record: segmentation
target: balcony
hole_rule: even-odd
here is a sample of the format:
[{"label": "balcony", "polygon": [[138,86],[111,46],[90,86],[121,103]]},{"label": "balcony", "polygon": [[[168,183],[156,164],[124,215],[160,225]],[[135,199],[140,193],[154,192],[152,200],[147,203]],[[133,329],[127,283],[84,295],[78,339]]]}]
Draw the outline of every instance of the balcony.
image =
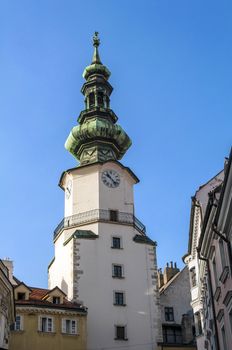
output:
[{"label": "balcony", "polygon": [[133,214],[129,213],[122,212],[109,210],[100,209],[96,209],[81,213],[71,216],[63,218],[54,231],[54,240],[63,229],[80,226],[86,224],[97,222],[110,222],[128,225],[135,227],[138,231],[144,235],[146,235],[146,228]]}]

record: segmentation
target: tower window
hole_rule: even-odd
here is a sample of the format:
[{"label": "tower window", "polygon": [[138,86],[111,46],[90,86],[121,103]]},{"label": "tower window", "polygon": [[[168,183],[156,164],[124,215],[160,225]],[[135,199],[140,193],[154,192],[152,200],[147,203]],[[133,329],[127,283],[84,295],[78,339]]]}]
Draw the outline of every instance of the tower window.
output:
[{"label": "tower window", "polygon": [[119,265],[113,264],[112,271],[112,277],[119,278],[123,278],[123,269],[122,265]]},{"label": "tower window", "polygon": [[118,292],[114,292],[114,305],[121,306],[125,306],[125,293],[120,291],[121,292],[116,291]]},{"label": "tower window", "polygon": [[120,249],[122,248],[121,239],[120,237],[112,237],[112,248],[116,249]]},{"label": "tower window", "polygon": [[164,308],[165,310],[165,320],[168,321],[174,321],[174,314],[173,307],[166,307]]},{"label": "tower window", "polygon": [[93,92],[89,94],[89,108],[93,108],[95,105],[95,96]]},{"label": "tower window", "polygon": [[98,107],[104,107],[104,96],[103,92],[98,92],[97,99],[98,103]]},{"label": "tower window", "polygon": [[127,340],[126,327],[127,326],[122,326],[116,325],[115,328],[115,340]]},{"label": "tower window", "polygon": [[110,221],[118,221],[118,211],[116,210],[109,210]]},{"label": "tower window", "polygon": [[106,106],[108,109],[110,105],[110,101],[108,96],[106,96]]}]

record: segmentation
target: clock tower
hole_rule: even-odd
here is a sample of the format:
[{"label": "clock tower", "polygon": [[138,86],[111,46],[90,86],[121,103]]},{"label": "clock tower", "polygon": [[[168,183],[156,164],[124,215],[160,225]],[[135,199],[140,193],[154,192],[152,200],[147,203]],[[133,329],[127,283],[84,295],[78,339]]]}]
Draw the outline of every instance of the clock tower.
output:
[{"label": "clock tower", "polygon": [[65,143],[65,148],[78,160],[79,165],[62,173],[59,184],[64,191],[65,210],[63,219],[55,230],[54,235],[55,256],[48,268],[49,276],[49,288],[59,286],[73,302],[80,301],[88,307],[87,326],[87,335],[88,350],[113,349],[130,349],[137,350],[156,349],[158,341],[162,341],[157,278],[156,251],[156,244],[147,236],[145,226],[135,217],[134,208],[133,186],[139,181],[133,172],[119,162],[131,144],[131,140],[123,129],[117,123],[118,118],[110,107],[110,96],[113,89],[109,82],[110,72],[101,62],[98,49],[100,43],[97,31],[93,38],[94,52],[92,62],[84,71],[83,76],[85,80],[81,91],[85,97],[85,108],[78,117],[78,125],[73,127]]}]

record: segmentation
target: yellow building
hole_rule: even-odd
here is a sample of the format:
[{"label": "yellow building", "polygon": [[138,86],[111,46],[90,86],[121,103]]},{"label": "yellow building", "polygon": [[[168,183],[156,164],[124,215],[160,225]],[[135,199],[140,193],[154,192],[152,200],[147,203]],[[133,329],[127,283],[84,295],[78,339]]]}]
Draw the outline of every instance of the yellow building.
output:
[{"label": "yellow building", "polygon": [[8,349],[9,337],[9,330],[10,326],[14,321],[15,314],[14,313],[14,304],[13,287],[10,280],[9,275],[9,271],[7,267],[1,259],[0,262],[0,350],[3,350]]},{"label": "yellow building", "polygon": [[51,290],[45,289],[28,287],[23,283],[16,285],[14,290],[16,310],[16,321],[11,332],[10,343],[10,350],[39,350],[43,349],[50,350],[86,350],[86,323],[87,309],[83,306],[77,303],[72,303],[67,300],[65,294],[57,287]]}]

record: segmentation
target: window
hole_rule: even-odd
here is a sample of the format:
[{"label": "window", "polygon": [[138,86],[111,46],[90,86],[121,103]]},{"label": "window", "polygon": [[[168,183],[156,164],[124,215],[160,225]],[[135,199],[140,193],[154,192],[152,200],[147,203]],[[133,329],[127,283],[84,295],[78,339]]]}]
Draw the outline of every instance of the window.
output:
[{"label": "window", "polygon": [[22,331],[23,329],[23,316],[17,315],[16,314],[15,322],[13,326],[12,330],[17,331]]},{"label": "window", "polygon": [[42,332],[53,332],[53,319],[50,317],[40,317],[39,320],[39,330]]},{"label": "window", "polygon": [[182,336],[181,327],[163,326],[163,339],[165,343],[173,344],[178,343],[182,343]]},{"label": "window", "polygon": [[110,221],[114,221],[117,222],[118,220],[118,211],[116,210],[109,210]]},{"label": "window", "polygon": [[226,265],[225,254],[224,248],[223,241],[221,238],[219,241],[219,242],[220,258],[221,256],[222,271]]},{"label": "window", "polygon": [[53,301],[52,299],[53,304],[60,304],[60,297],[53,297]]},{"label": "window", "polygon": [[117,249],[121,249],[121,238],[119,237],[112,237],[112,248]]},{"label": "window", "polygon": [[115,340],[127,340],[126,330],[126,326],[121,326],[117,325],[116,327],[115,325]]},{"label": "window", "polygon": [[103,92],[98,92],[97,99],[98,103],[98,107],[104,107],[104,97]]},{"label": "window", "polygon": [[110,100],[109,102],[109,98],[110,97],[106,96],[106,107],[109,108],[109,104]]},{"label": "window", "polygon": [[215,285],[215,290],[216,290],[218,283],[218,279],[217,268],[215,259],[214,257],[212,264],[213,262],[213,270]]},{"label": "window", "polygon": [[198,312],[196,313],[195,314],[195,322],[196,332],[196,336],[202,335],[202,328],[201,317],[199,312]]},{"label": "window", "polygon": [[196,285],[196,271],[195,267],[194,267],[190,269],[190,273],[191,287],[195,287]]},{"label": "window", "polygon": [[226,335],[225,331],[225,327],[223,326],[221,329],[222,338],[223,342],[223,350],[227,350],[228,349],[227,346]]},{"label": "window", "polygon": [[77,334],[77,320],[71,319],[62,319],[62,333],[71,334]]},{"label": "window", "polygon": [[123,278],[123,269],[122,265],[119,265],[113,264],[112,271],[112,277],[119,278]]},{"label": "window", "polygon": [[95,97],[94,93],[90,93],[89,96],[89,108],[91,108],[95,106]]},{"label": "window", "polygon": [[114,294],[114,305],[123,306],[125,306],[125,293],[121,291],[115,291]]},{"label": "window", "polygon": [[232,307],[229,313],[229,318],[231,331],[232,333]]},{"label": "window", "polygon": [[25,300],[25,293],[18,292],[17,295],[18,300]]},{"label": "window", "polygon": [[165,307],[165,320],[168,321],[174,321],[174,314],[173,307]]}]

